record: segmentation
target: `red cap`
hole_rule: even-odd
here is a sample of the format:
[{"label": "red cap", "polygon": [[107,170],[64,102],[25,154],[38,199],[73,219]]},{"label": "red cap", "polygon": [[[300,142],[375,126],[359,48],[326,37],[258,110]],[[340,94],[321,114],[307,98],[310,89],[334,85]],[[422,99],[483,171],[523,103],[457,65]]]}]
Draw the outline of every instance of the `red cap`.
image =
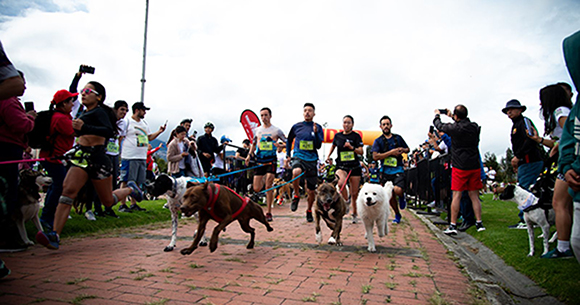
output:
[{"label": "red cap", "polygon": [[64,101],[69,98],[78,96],[80,94],[78,93],[72,93],[66,90],[63,89],[58,91],[54,94],[53,100],[50,102],[53,104],[58,104]]}]

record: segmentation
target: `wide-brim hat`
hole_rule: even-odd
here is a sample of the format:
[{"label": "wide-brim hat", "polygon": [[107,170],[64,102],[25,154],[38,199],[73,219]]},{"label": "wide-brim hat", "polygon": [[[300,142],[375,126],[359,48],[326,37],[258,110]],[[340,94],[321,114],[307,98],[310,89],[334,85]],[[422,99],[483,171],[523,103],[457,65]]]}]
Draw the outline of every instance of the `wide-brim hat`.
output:
[{"label": "wide-brim hat", "polygon": [[528,108],[524,105],[521,105],[521,104],[518,100],[514,99],[511,100],[506,103],[505,109],[504,107],[502,110],[502,112],[506,114],[509,109],[522,109],[522,113],[523,112]]}]

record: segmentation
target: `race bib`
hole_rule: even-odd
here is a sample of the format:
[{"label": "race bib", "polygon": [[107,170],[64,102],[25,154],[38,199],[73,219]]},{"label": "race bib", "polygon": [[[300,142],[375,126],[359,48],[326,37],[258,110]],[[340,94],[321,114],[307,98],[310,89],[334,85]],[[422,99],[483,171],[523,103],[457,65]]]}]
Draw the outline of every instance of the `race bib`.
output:
[{"label": "race bib", "polygon": [[137,147],[144,147],[148,146],[149,142],[148,137],[147,135],[137,135]]},{"label": "race bib", "polygon": [[273,150],[273,142],[266,141],[263,141],[259,142],[259,149],[262,151],[269,151]]},{"label": "race bib", "polygon": [[111,153],[119,153],[119,145],[117,145],[117,141],[109,141],[107,145],[107,151]]},{"label": "race bib", "polygon": [[397,159],[394,157],[388,157],[384,159],[383,164],[384,165],[390,167],[396,167],[397,165]]},{"label": "race bib", "polygon": [[314,148],[313,141],[300,141],[299,146],[300,149],[303,150],[314,150]]},{"label": "race bib", "polygon": [[344,151],[340,153],[340,160],[344,162],[345,161],[354,161],[355,159],[354,151]]}]

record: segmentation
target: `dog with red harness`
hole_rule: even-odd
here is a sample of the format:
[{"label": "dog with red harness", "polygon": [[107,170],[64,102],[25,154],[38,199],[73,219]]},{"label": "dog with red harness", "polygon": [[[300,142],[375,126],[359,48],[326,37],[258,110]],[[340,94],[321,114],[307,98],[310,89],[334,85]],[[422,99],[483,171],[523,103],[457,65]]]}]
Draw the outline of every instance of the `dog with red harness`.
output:
[{"label": "dog with red harness", "polygon": [[202,236],[204,235],[207,222],[211,219],[219,223],[214,229],[210,239],[209,248],[213,253],[217,248],[219,233],[227,227],[232,222],[236,220],[238,221],[243,231],[250,234],[251,238],[246,248],[251,249],[254,247],[255,229],[249,226],[250,219],[255,219],[265,225],[269,232],[274,230],[267,221],[262,209],[258,204],[247,197],[243,198],[228,187],[210,182],[207,182],[201,185],[191,187],[187,189],[183,197],[183,203],[181,207],[181,212],[187,216],[192,216],[195,212],[199,212],[199,221],[197,233],[191,246],[181,250],[181,254],[188,255],[192,253],[197,247]]}]

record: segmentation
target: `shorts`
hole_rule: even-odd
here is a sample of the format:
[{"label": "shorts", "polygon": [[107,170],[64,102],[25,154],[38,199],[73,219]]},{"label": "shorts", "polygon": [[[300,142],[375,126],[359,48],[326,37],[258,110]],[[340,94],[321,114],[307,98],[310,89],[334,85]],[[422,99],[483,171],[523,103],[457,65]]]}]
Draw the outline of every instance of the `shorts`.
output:
[{"label": "shorts", "polygon": [[359,165],[359,167],[352,168],[339,166],[338,168],[337,166],[337,170],[341,170],[345,172],[346,172],[347,176],[350,171],[350,175],[349,178],[352,177],[361,177],[362,175],[362,169]]},{"label": "shorts", "polygon": [[277,161],[275,160],[270,162],[272,163],[271,164],[266,165],[256,168],[255,171],[254,175],[257,176],[263,176],[267,174],[268,173],[272,173],[270,174],[276,175],[277,167]]},{"label": "shorts", "polygon": [[111,176],[113,172],[113,165],[110,158],[106,153],[106,146],[102,145],[96,146],[78,146],[76,152],[71,160],[71,164],[84,170],[92,180],[102,180]]},{"label": "shorts", "polygon": [[402,189],[404,192],[405,188],[405,174],[403,171],[402,173],[392,174],[387,174],[381,173],[380,180],[381,178],[381,185],[383,185],[387,182],[389,181],[393,182],[393,185],[398,187]]},{"label": "shorts", "polygon": [[451,187],[451,191],[471,191],[480,190],[483,186],[481,178],[481,169],[467,170],[463,170],[456,168],[452,168]]},{"label": "shorts", "polygon": [[306,181],[308,190],[316,190],[318,180],[317,161],[306,161],[296,158],[292,158],[291,163],[291,169],[297,168],[301,168],[303,173],[304,173],[303,177]]},{"label": "shorts", "polygon": [[147,168],[145,159],[122,159],[121,163],[120,174],[120,181],[123,182],[134,181],[137,185],[141,185],[145,183],[146,179],[146,170]]}]

